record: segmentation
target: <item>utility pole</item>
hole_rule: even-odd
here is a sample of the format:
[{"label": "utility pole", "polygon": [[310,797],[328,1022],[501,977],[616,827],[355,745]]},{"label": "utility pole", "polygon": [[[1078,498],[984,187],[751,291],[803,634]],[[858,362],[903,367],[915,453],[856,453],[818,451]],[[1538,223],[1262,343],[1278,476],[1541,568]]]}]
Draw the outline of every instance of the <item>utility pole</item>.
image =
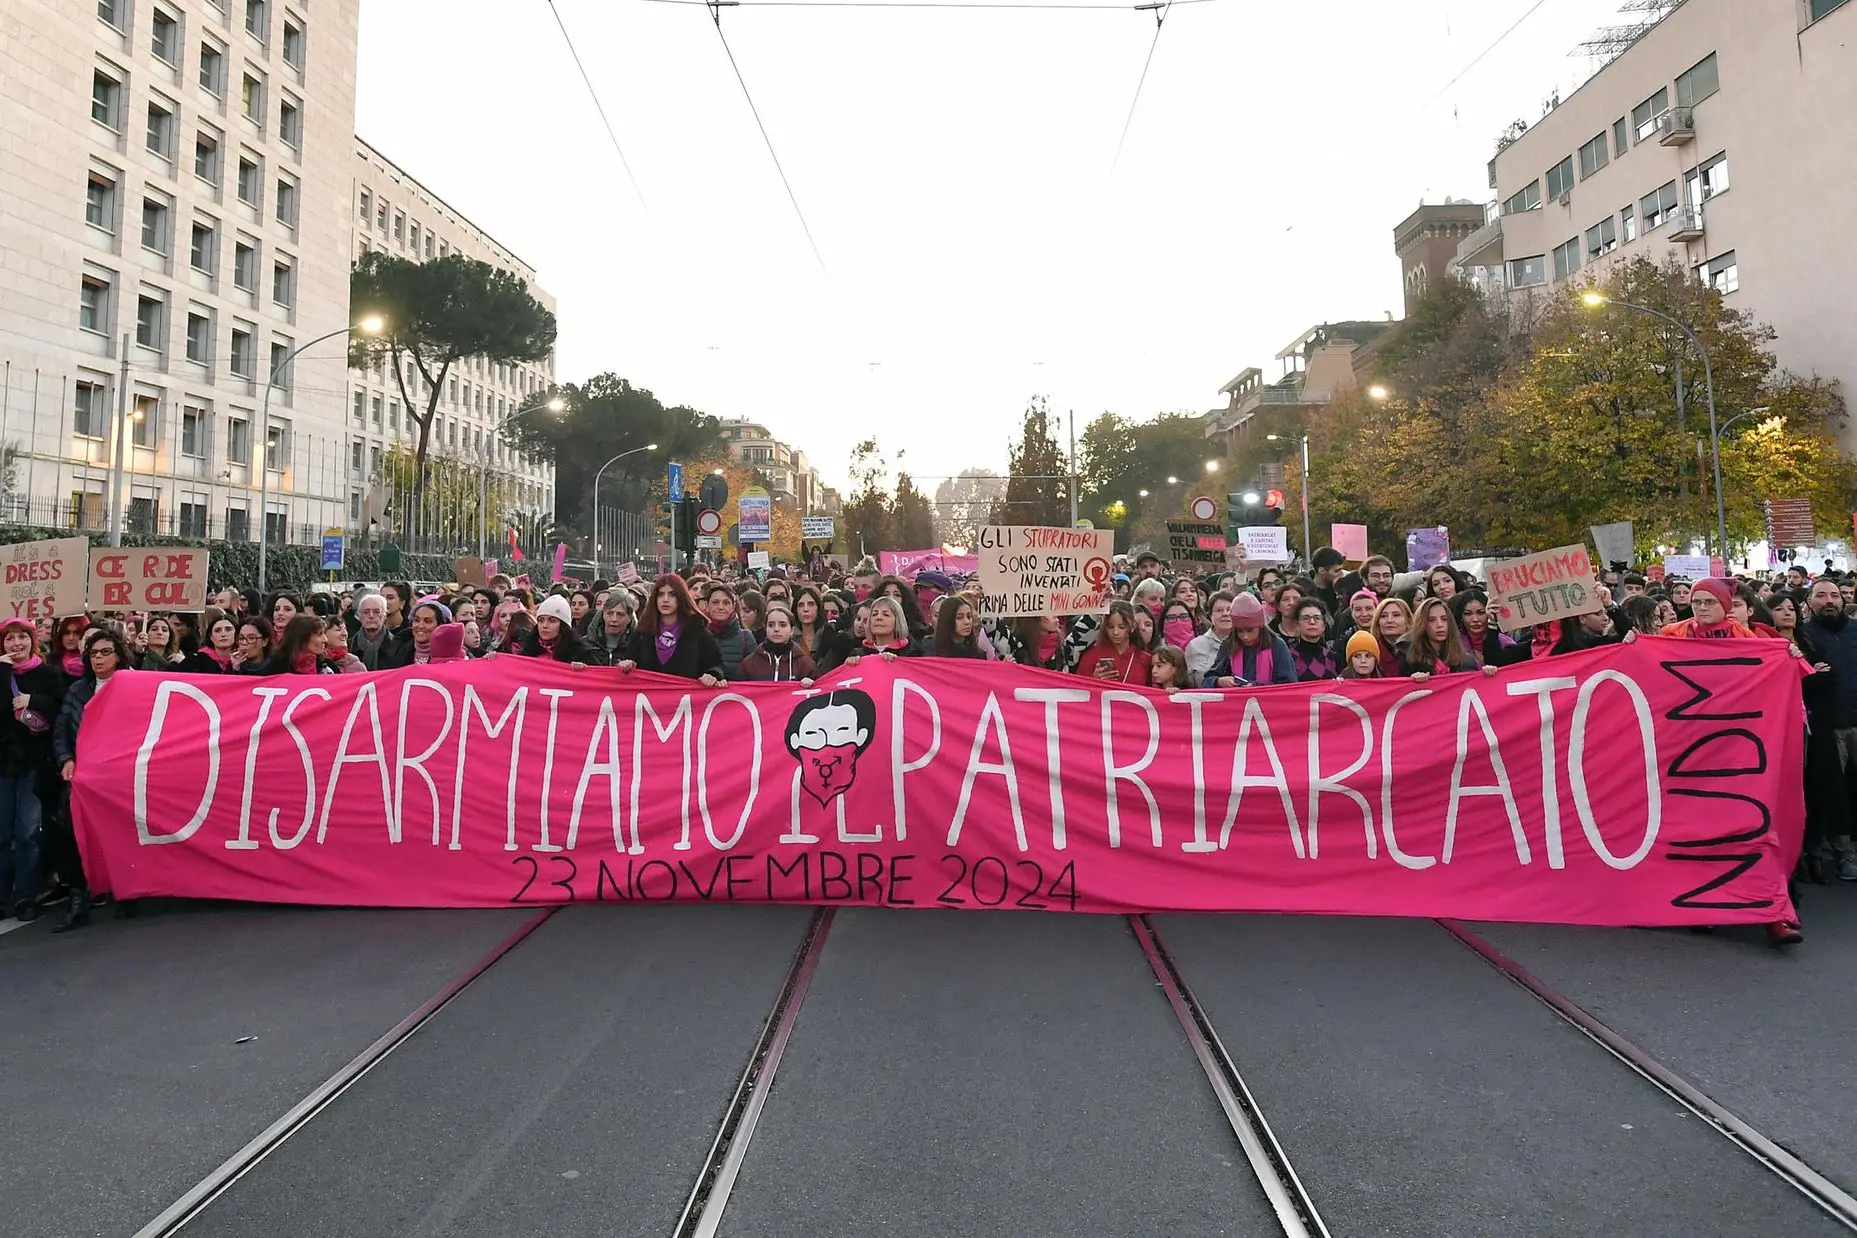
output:
[{"label": "utility pole", "polygon": [[121,360],[118,384],[114,450],[111,474],[109,512],[109,545],[114,548],[121,546],[123,526],[123,492],[125,465],[125,437],[128,426],[129,377],[129,356],[130,336],[126,333],[121,336],[120,349]]},{"label": "utility pole", "polygon": [[1074,419],[1074,410],[1067,410],[1069,438],[1068,475],[1069,491],[1070,523],[1071,527],[1076,527],[1079,520]]}]

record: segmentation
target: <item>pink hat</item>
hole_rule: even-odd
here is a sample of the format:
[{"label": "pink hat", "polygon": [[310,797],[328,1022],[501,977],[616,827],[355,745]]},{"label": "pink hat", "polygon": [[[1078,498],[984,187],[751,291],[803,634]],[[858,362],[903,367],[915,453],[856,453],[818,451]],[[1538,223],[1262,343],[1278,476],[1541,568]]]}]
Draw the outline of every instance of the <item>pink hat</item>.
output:
[{"label": "pink hat", "polygon": [[1267,617],[1267,612],[1259,599],[1251,593],[1241,593],[1234,599],[1229,616],[1235,629],[1256,629],[1264,627]]},{"label": "pink hat", "polygon": [[1711,595],[1726,609],[1730,607],[1733,599],[1737,596],[1737,589],[1733,582],[1721,578],[1707,577],[1694,582],[1692,586],[1692,597],[1695,592],[1702,592]]},{"label": "pink hat", "polygon": [[464,629],[462,624],[453,622],[439,625],[434,629],[429,642],[429,662],[434,663],[445,663],[463,660]]},{"label": "pink hat", "polygon": [[1379,595],[1368,589],[1363,588],[1351,596],[1349,600],[1350,607],[1354,602],[1365,598],[1377,606],[1381,600]]}]

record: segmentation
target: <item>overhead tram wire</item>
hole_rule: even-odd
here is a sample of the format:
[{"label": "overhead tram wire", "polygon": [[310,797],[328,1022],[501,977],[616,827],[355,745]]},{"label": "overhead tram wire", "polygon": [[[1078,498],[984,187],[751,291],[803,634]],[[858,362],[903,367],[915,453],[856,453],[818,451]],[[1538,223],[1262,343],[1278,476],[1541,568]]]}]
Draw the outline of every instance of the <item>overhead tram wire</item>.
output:
[{"label": "overhead tram wire", "polygon": [[571,35],[555,4],[555,0],[546,0],[583,80],[613,147],[617,154],[642,208],[649,210],[639,185],[621,146],[611,123],[579,55]]},{"label": "overhead tram wire", "polygon": [[1421,112],[1442,98],[1522,25],[1546,4],[1549,0],[1537,0],[1514,22],[1421,106]]},{"label": "overhead tram wire", "polygon": [[821,271],[829,280],[830,274],[782,164],[720,24],[720,11],[722,7],[739,7],[733,0],[715,0],[704,5],[709,10],[720,40],[785,190]]},{"label": "overhead tram wire", "polygon": [[[1114,12],[1145,11],[1162,6],[1150,3],[1056,3],[1013,2],[1009,0],[979,0],[973,3],[962,3],[957,0],[721,0],[720,7],[747,8],[845,8],[1050,11],[1097,11]],[[719,6],[710,0],[641,0],[646,3],[701,6],[712,9]],[[1170,0],[1173,5],[1214,3],[1218,0]]]},{"label": "overhead tram wire", "polygon": [[1155,13],[1156,27],[1118,143],[1109,174],[1110,180],[1114,177],[1145,83],[1164,24],[1164,20],[1173,4],[1182,0],[1166,0],[1166,4],[1143,4],[1135,7],[1145,10],[1150,9]]}]

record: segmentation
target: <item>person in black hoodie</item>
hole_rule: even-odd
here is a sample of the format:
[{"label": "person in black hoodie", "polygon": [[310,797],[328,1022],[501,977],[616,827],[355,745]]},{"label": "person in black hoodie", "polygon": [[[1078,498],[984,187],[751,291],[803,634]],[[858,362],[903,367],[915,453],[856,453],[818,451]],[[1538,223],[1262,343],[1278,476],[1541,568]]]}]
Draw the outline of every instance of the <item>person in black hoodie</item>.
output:
[{"label": "person in black hoodie", "polygon": [[11,709],[0,715],[0,847],[11,851],[11,884],[0,886],[0,897],[10,904],[13,914],[22,921],[36,918],[40,873],[39,834],[44,815],[41,798],[51,755],[50,730],[58,714],[65,688],[63,671],[37,654],[37,630],[30,620],[12,617],[0,625],[0,665],[5,665],[9,675]]},{"label": "person in black hoodie", "polygon": [[[92,632],[84,645],[85,674],[66,690],[52,733],[53,754],[63,783],[67,784],[74,778],[78,735],[86,708],[97,692],[112,676],[130,669],[130,650],[120,636],[106,627]],[[76,843],[67,826],[62,837],[53,837],[53,866],[73,892],[65,917],[53,930],[60,933],[88,922],[91,902]],[[133,915],[133,903],[118,903],[118,916]]]},{"label": "person in black hoodie", "polygon": [[707,687],[725,683],[722,656],[703,616],[699,613],[682,576],[668,572],[655,580],[650,603],[639,618],[637,658],[616,664],[621,671],[643,669],[697,680]]}]

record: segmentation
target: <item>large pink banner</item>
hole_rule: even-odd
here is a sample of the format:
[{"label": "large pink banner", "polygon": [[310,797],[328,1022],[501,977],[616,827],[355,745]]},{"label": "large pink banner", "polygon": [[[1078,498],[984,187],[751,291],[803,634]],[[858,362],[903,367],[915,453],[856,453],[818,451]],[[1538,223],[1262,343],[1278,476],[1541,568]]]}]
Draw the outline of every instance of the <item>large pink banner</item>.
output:
[{"label": "large pink banner", "polygon": [[901,552],[879,551],[879,568],[882,573],[912,579],[921,571],[930,570],[959,575],[970,576],[978,571],[978,555],[957,555],[944,548]]},{"label": "large pink banner", "polygon": [[559,902],[822,902],[924,907],[1322,912],[1624,925],[1761,922],[1791,915],[1785,885],[1803,834],[1802,717],[1797,674],[1779,642],[1652,640],[1476,675],[1163,694],[993,663],[867,659],[814,685],[746,684],[711,690],[680,680],[515,658],[364,675],[257,678],[120,674],[91,703],[81,731],[73,808],[94,885],[123,897],[173,895],[324,904],[478,906]]}]

